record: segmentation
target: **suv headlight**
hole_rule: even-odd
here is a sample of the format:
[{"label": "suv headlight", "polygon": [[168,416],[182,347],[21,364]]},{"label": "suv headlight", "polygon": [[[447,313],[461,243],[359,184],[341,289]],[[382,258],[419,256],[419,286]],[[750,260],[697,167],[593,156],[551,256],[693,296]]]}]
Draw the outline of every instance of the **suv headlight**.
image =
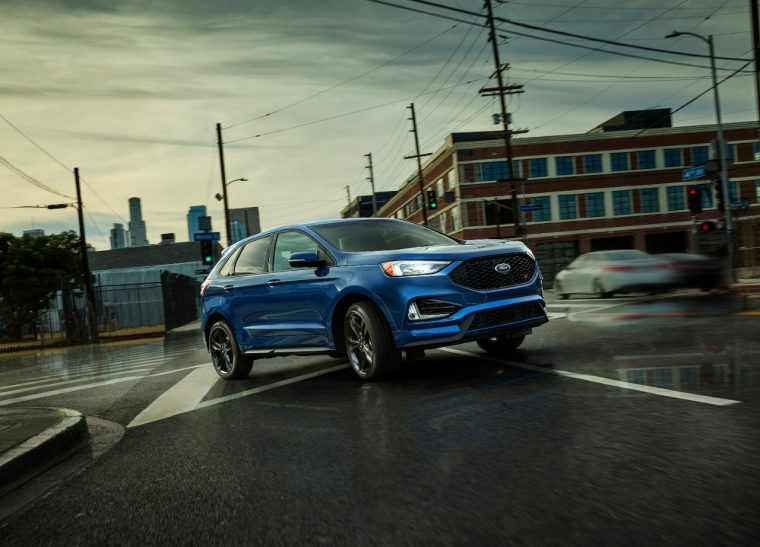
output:
[{"label": "suv headlight", "polygon": [[412,260],[406,261],[393,261],[380,264],[380,266],[386,275],[391,277],[404,276],[429,275],[439,272],[451,263],[451,261],[434,261]]}]

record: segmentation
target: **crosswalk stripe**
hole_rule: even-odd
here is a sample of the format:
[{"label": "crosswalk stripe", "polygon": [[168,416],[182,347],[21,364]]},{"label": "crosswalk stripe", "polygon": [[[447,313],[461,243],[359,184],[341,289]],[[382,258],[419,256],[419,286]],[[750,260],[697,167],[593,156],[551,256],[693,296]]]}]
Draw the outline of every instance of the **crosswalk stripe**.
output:
[{"label": "crosswalk stripe", "polygon": [[[132,374],[149,371],[151,369],[143,367],[126,371],[88,376],[76,379],[57,381],[56,386],[67,384],[71,384],[106,376],[114,376],[122,374]],[[47,388],[49,386],[41,385],[36,385],[34,386],[20,387],[20,388],[8,391],[4,391],[0,392],[0,397],[4,397],[20,393],[38,390]]]}]

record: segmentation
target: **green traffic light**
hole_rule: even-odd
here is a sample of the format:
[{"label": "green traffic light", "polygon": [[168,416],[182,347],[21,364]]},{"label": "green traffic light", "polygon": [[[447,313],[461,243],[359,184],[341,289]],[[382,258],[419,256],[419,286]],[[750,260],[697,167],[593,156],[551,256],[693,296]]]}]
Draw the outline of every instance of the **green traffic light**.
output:
[{"label": "green traffic light", "polygon": [[211,263],[213,259],[212,258],[211,256],[205,256],[204,261],[206,263]]}]

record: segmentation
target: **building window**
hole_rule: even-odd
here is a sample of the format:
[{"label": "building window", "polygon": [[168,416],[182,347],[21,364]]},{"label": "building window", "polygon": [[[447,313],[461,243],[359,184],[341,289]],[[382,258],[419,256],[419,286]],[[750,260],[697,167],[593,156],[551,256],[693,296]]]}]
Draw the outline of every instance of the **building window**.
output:
[{"label": "building window", "polygon": [[621,191],[612,191],[613,209],[613,214],[616,216],[631,214],[631,198],[629,190],[625,190]]},{"label": "building window", "polygon": [[664,159],[665,167],[668,168],[680,167],[683,166],[682,153],[681,148],[672,148],[670,149],[664,149]]},{"label": "building window", "polygon": [[[532,197],[532,205],[541,205],[541,209],[533,211],[533,221],[538,222],[551,221],[551,202],[549,196],[542,196],[540,197]],[[760,182],[759,180],[758,188],[760,188]]]},{"label": "building window", "polygon": [[738,183],[735,181],[728,181],[729,197],[729,203],[739,203]]},{"label": "building window", "polygon": [[555,162],[556,172],[557,176],[574,175],[574,158],[570,156],[555,157]]},{"label": "building window", "polygon": [[707,209],[713,207],[713,199],[712,184],[703,184],[698,186],[701,195],[702,207],[703,209]]},{"label": "building window", "polygon": [[659,198],[658,189],[653,188],[640,189],[641,212],[646,213],[650,213],[659,212],[660,209],[659,204]]},{"label": "building window", "polygon": [[530,177],[535,178],[544,177],[548,176],[547,158],[534,158],[529,160]]},{"label": "building window", "polygon": [[[506,161],[496,161],[494,162],[484,162],[477,164],[479,169],[479,181],[488,181],[504,179],[510,179]],[[514,159],[512,163],[516,166],[515,170],[516,176],[519,176],[519,163]]]},{"label": "building window", "polygon": [[422,208],[423,206],[423,196],[420,194],[419,193],[416,197],[416,205],[415,210],[418,210]]},{"label": "building window", "polygon": [[655,150],[645,150],[637,152],[637,157],[638,169],[652,169],[656,168]]},{"label": "building window", "polygon": [[668,211],[679,211],[685,209],[685,204],[683,186],[670,186],[666,188],[667,200],[667,205]]},{"label": "building window", "polygon": [[611,167],[612,171],[625,171],[629,170],[629,157],[627,152],[614,152],[610,154],[611,158]]},{"label": "building window", "polygon": [[692,157],[692,165],[700,165],[706,163],[709,157],[709,146],[700,146],[696,147],[691,147]]},{"label": "building window", "polygon": [[760,160],[759,153],[760,155],[760,142],[755,142],[757,143],[753,143],[753,159],[756,161]]},{"label": "building window", "polygon": [[586,193],[587,217],[602,217],[606,215],[605,209],[604,196],[603,192]]},{"label": "building window", "polygon": [[559,216],[561,220],[577,219],[577,202],[575,194],[570,194],[568,195],[559,195]]},{"label": "building window", "polygon": [[583,156],[584,160],[584,173],[602,173],[602,158],[601,154],[591,154]]},{"label": "building window", "polygon": [[736,146],[734,144],[726,143],[726,153],[727,151],[726,157],[728,161],[734,161],[735,159],[735,150]]}]

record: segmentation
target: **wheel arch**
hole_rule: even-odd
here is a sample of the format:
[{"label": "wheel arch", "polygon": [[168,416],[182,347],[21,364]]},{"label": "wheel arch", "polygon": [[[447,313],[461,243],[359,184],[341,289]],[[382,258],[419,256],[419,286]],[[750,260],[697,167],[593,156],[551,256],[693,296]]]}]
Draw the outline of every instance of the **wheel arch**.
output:
[{"label": "wheel arch", "polygon": [[334,307],[330,324],[331,330],[331,334],[335,351],[341,354],[345,352],[345,344],[343,326],[343,320],[349,307],[354,304],[362,301],[370,303],[378,309],[393,333],[393,323],[386,309],[380,302],[373,298],[368,294],[361,292],[351,292],[341,297]]},{"label": "wheel arch", "polygon": [[207,318],[204,327],[204,345],[208,351],[209,335],[210,331],[214,324],[219,320],[223,320],[229,324],[229,320],[228,322],[227,319],[221,312],[215,311]]}]

